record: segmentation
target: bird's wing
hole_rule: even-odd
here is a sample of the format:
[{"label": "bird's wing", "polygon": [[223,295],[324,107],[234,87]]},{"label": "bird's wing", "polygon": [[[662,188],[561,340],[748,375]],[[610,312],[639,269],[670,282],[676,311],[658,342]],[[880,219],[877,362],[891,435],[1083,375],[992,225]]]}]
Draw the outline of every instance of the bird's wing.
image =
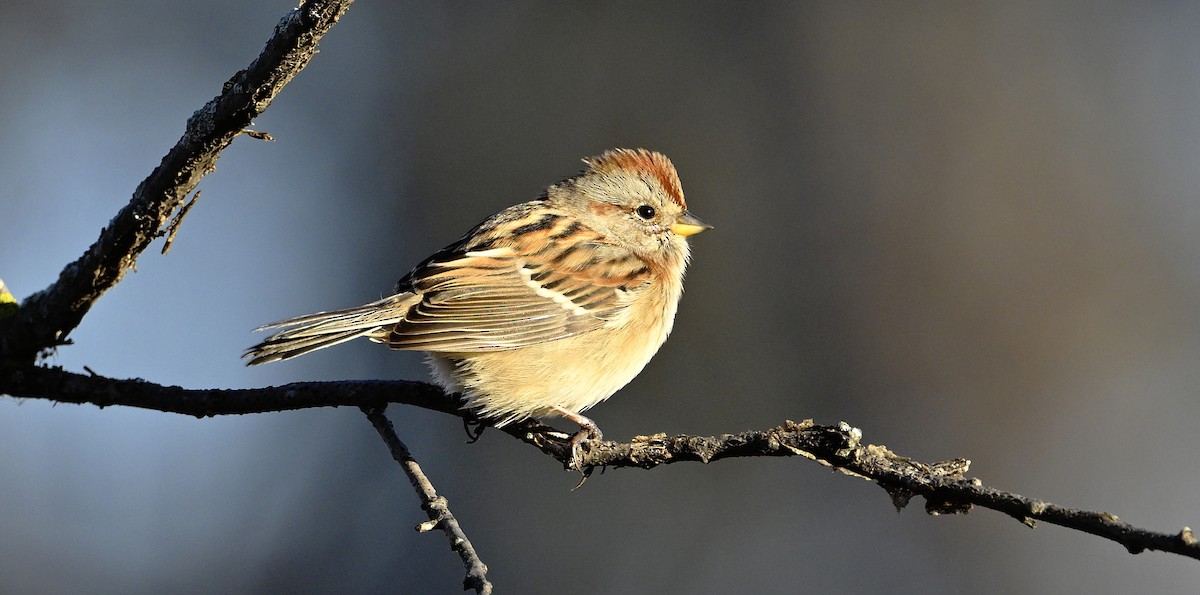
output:
[{"label": "bird's wing", "polygon": [[565,216],[527,213],[526,217],[504,222],[513,231],[500,242],[471,246],[468,239],[451,246],[421,264],[400,283],[402,289],[421,297],[383,341],[391,348],[447,352],[479,352],[511,349],[574,336],[601,328],[628,305],[631,294],[650,281],[651,269],[641,259],[605,241],[598,233],[584,228]]}]

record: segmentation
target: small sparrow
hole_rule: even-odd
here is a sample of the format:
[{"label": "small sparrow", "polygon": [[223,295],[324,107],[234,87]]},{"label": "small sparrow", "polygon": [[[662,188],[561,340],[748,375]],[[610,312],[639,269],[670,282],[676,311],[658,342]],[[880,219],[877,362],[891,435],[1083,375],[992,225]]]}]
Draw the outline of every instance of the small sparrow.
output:
[{"label": "small sparrow", "polygon": [[603,401],[632,380],[650,360],[671,332],[690,252],[686,237],[712,228],[688,212],[676,170],[665,155],[645,150],[615,149],[585,160],[586,167],[577,175],[550,186],[539,199],[508,207],[484,221],[456,242],[427,258],[398,282],[395,295],[361,306],[291,318],[258,329],[284,328],[245,353],[250,365],[287,359],[363,336],[394,349],[426,351],[435,380],[448,392],[461,393],[469,408],[498,427],[526,418],[558,415],[581,426],[570,442],[577,455],[581,441],[602,438],[598,426],[580,413]]}]

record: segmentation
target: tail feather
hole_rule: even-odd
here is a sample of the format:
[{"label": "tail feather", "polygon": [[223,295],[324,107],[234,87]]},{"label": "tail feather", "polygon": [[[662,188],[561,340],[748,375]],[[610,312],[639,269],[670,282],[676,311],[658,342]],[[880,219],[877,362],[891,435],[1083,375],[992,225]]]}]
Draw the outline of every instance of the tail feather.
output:
[{"label": "tail feather", "polygon": [[262,326],[255,330],[279,328],[283,329],[247,350],[242,356],[249,359],[247,366],[288,359],[363,336],[371,336],[386,332],[386,328],[403,320],[412,304],[413,294],[398,294],[375,302],[352,308],[311,314],[292,318]]}]

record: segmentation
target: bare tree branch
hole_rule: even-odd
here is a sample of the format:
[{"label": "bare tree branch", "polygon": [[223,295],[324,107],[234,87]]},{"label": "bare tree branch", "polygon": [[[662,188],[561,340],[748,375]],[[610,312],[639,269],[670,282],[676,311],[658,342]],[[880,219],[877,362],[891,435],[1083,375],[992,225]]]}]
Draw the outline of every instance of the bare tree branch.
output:
[{"label": "bare tree branch", "polygon": [[103,407],[118,405],[176,413],[202,418],[219,415],[261,413],[329,406],[381,406],[391,403],[414,405],[436,411],[459,414],[460,401],[448,398],[439,387],[426,383],[407,381],[303,382],[273,387],[249,389],[186,389],[176,386],[164,386],[138,379],[112,379],[97,375],[78,374],[54,367],[30,366],[6,368],[0,365],[0,393],[22,398],[42,398],[64,403],[91,404]]},{"label": "bare tree branch", "polygon": [[464,579],[464,590],[474,590],[480,594],[492,594],[492,584],[486,579],[487,567],[482,561],[451,511],[445,498],[438,495],[434,487],[404,444],[397,435],[392,424],[385,415],[383,407],[361,407],[364,413],[387,445],[393,457],[402,467],[422,502],[422,506],[430,520],[418,526],[418,531],[426,532],[439,527],[450,540],[451,549],[459,554],[467,573]]},{"label": "bare tree branch", "polygon": [[[1063,507],[984,486],[980,480],[964,476],[971,462],[961,458],[928,465],[893,453],[884,446],[861,443],[861,431],[844,423],[824,427],[809,420],[759,431],[713,436],[639,436],[628,442],[601,441],[585,443],[582,462],[585,469],[633,467],[648,469],[665,464],[689,461],[706,463],[728,458],[770,456],[802,456],[851,475],[873,480],[886,490],[898,508],[904,507],[914,495],[926,499],[926,511],[932,515],[967,513],[973,505],[1000,511],[1032,527],[1038,520],[1103,537],[1123,545],[1131,554],[1153,549],[1200,560],[1200,546],[1189,527],[1174,533],[1151,532],[1120,521],[1115,515]],[[162,386],[140,380],[121,380],[77,374],[54,368],[30,366],[0,370],[0,394],[100,406],[123,405],[204,417],[228,414],[244,414],[327,406],[355,406],[378,409],[389,403],[407,404],[478,421],[470,412],[461,409],[464,401],[430,384],[408,381],[310,382],[251,389],[185,389],[175,386]],[[540,449],[567,467],[573,459],[568,434],[531,421],[503,427],[502,431]]]},{"label": "bare tree branch", "polygon": [[[29,367],[42,352],[70,342],[66,339],[104,292],[116,285],[153,240],[166,235],[162,253],[167,255],[182,221],[201,193],[197,189],[190,202],[184,202],[203,177],[215,169],[219,154],[243,131],[260,140],[272,140],[269,134],[245,130],[257,116],[264,112],[284,86],[303,69],[316,54],[318,42],[348,9],[354,0],[306,0],[282,19],[257,59],[225,83],[221,93],[189,118],[183,136],[135,191],[131,200],[103,230],[87,252],[63,269],[58,280],[46,289],[27,298],[18,308],[0,280],[0,375],[7,380],[49,380],[45,369]],[[486,569],[456,521],[382,413],[382,407],[363,409],[406,472],[422,497],[423,508],[451,538],[452,548],[461,553],[468,572],[464,584],[480,593],[492,593],[492,584],[486,580]],[[114,404],[120,401],[119,393],[161,399],[163,387],[138,381],[130,381],[104,387]],[[194,407],[221,395],[182,392],[182,408]],[[72,382],[86,377],[66,375],[60,378],[62,394],[72,393]],[[416,386],[417,395],[429,393]],[[10,394],[24,392],[16,387]]]},{"label": "bare tree branch", "polygon": [[55,283],[24,301],[16,315],[0,320],[0,358],[32,362],[41,351],[63,344],[99,296],[119,282],[148,244],[165,233],[163,228],[204,176],[215,169],[219,153],[268,106],[280,91],[317,54],[317,43],[340,18],[354,0],[309,0],[285,15],[257,59],[225,83],[221,93],[192,115],[181,138],[146,179],[137,187],[131,200],[101,232],[95,243],[76,261],[66,266]]}]

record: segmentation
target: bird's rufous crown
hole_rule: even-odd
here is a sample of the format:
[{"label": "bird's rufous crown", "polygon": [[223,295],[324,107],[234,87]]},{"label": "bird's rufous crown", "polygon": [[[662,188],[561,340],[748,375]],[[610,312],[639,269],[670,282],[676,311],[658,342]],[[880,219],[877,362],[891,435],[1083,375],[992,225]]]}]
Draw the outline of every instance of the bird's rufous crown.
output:
[{"label": "bird's rufous crown", "polygon": [[611,149],[599,156],[584,159],[590,170],[600,173],[623,170],[656,178],[672,200],[685,209],[686,205],[679,178],[675,168],[670,160],[663,154],[643,149]]}]

